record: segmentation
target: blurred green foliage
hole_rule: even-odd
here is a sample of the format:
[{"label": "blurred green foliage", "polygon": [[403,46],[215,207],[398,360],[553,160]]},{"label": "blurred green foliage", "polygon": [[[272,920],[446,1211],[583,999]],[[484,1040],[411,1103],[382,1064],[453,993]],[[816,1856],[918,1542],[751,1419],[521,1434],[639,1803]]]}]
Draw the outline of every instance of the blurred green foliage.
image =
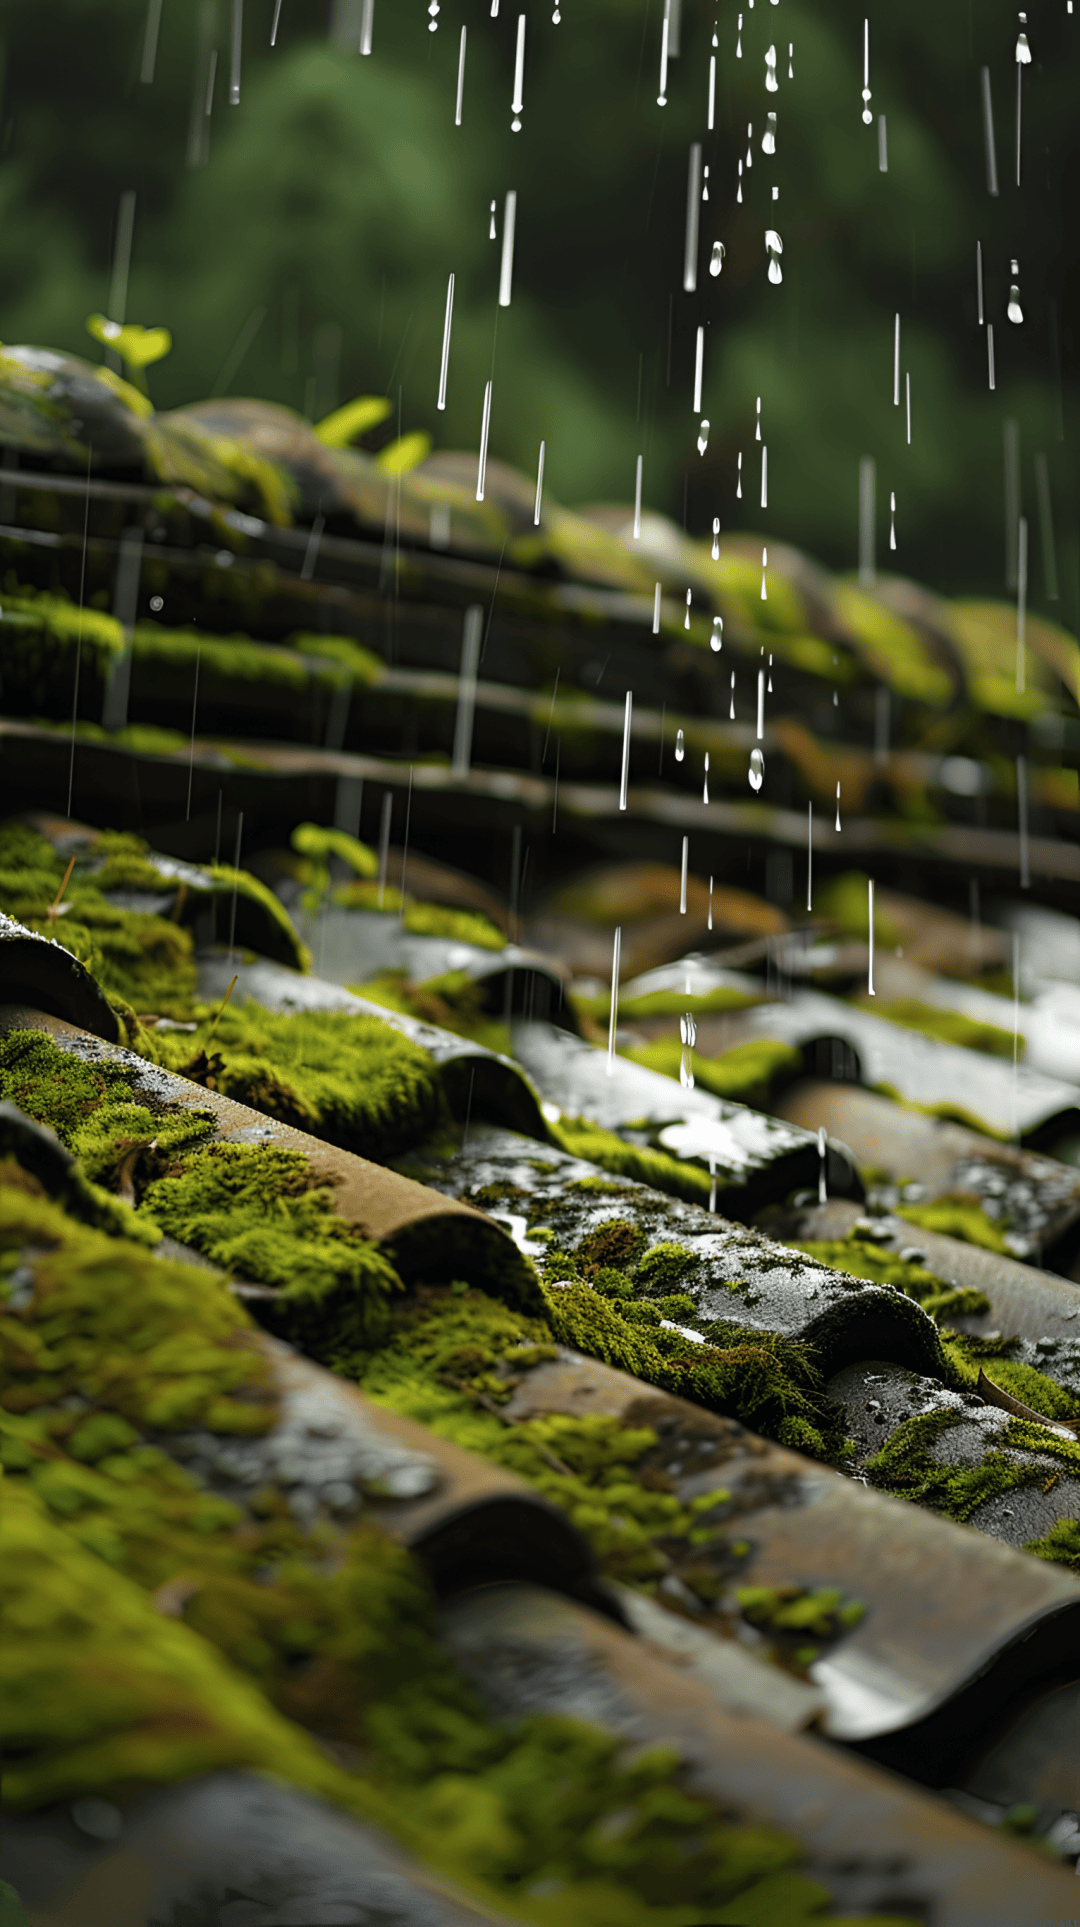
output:
[{"label": "blurred green foliage", "polygon": [[[529,10],[522,132],[510,130],[516,4],[491,19],[488,0],[445,0],[432,33],[423,0],[376,0],[372,56],[359,57],[361,0],[283,0],[276,48],[269,45],[274,0],[247,0],[239,104],[229,104],[232,8],[222,0],[164,0],[153,82],[142,81],[148,0],[53,0],[48,10],[1,0],[5,100],[0,145],[0,337],[86,351],[85,315],[106,309],[120,194],[137,193],[126,320],[171,329],[175,351],[148,375],[158,407],[221,391],[280,399],[316,421],[356,394],[385,393],[393,406],[369,446],[428,429],[438,446],[477,447],[484,380],[494,377],[491,451],[532,472],[544,437],[549,491],[567,502],[631,499],[637,453],[644,454],[644,501],[703,533],[713,521],[799,542],[836,568],[856,563],[859,457],[878,461],[878,561],[886,561],[889,490],[897,492],[897,566],[945,591],[1005,592],[1004,422],[1020,423],[1022,508],[1032,527],[1032,601],[1077,626],[1077,502],[1063,440],[1072,418],[1076,273],[1062,219],[1073,188],[1074,23],[1059,4],[1029,7],[1022,189],[1015,188],[1015,7],[998,0],[877,8],[870,20],[871,127],[860,121],[863,0],[789,0],[744,11],[740,60],[733,6],[718,9],[716,132],[705,126],[713,6],[686,0],[665,109],[656,105],[662,0],[568,0],[557,26],[547,5]],[[690,141],[701,140],[709,174],[695,295],[681,287]],[[500,244],[488,240],[489,203],[518,192],[513,305],[497,308]],[[1050,602],[1034,462],[1047,456],[1061,598]],[[992,75],[1000,195],[988,196],[979,90],[982,66]],[[987,317],[995,323],[997,388],[988,393],[986,341],[976,322],[975,241],[983,243]],[[447,411],[435,411],[447,273],[457,282]],[[695,329],[706,324],[704,412],[713,425],[702,457],[691,403]],[[912,446],[891,397],[894,313],[912,392]],[[769,504],[761,510],[753,422],[760,394],[769,456]],[[453,125],[460,25],[469,29],[462,128]],[[783,235],[783,284],[766,281],[765,226]],[[1024,325],[1006,320],[1010,259],[1019,256]],[[765,50],[777,45],[778,92],[765,93]],[[760,147],[768,110],[778,114],[775,158]],[[887,115],[888,172],[879,171],[877,113]],[[715,239],[727,247],[721,276],[707,272]],[[734,193],[753,127],[742,205]],[[738,451],[744,453],[744,499],[734,491]]]}]

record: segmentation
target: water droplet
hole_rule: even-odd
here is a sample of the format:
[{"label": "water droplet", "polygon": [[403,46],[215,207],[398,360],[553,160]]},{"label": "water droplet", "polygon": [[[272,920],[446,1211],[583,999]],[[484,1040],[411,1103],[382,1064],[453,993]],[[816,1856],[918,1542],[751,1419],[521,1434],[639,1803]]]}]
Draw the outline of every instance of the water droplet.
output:
[{"label": "water droplet", "polygon": [[731,690],[729,716],[729,720],[735,721],[735,702],[734,698],[735,692],[735,672],[731,671]]},{"label": "water droplet", "polygon": [[895,492],[890,492],[890,527],[889,544],[890,550],[896,551],[895,517],[896,501]]},{"label": "water droplet", "polygon": [[770,46],[766,53],[766,70],[765,83],[767,91],[774,92],[778,90],[778,84],[776,72],[776,46]]},{"label": "water droplet", "polygon": [[511,125],[512,131],[516,132],[521,131],[522,122],[519,118],[516,117],[512,120]]},{"label": "water droplet", "polygon": [[703,178],[702,201],[706,203],[709,199],[708,181],[709,177],[709,167],[706,163],[703,173]]},{"label": "water droplet", "polygon": [[552,20],[553,24],[559,24],[561,21],[561,14],[557,6],[552,15]]},{"label": "water droplet", "polygon": [[690,626],[690,616],[692,596],[692,592],[689,588],[686,592],[686,608],[684,620],[684,629],[689,630]]},{"label": "water droplet", "polygon": [[838,708],[838,692],[834,688],[833,697],[833,706]]},{"label": "water droplet", "polygon": [[742,452],[740,451],[737,458],[737,480],[736,499],[742,499]]},{"label": "water droplet", "polygon": [[766,571],[767,565],[767,548],[763,545],[762,558],[762,574],[760,598],[767,601]]},{"label": "water droplet", "polygon": [[703,456],[707,449],[710,424],[708,419],[702,419],[697,440],[697,448],[699,456]]},{"label": "water droplet", "polygon": [[756,793],[761,790],[764,778],[764,756],[760,748],[754,747],[751,752],[748,776],[750,786]]},{"label": "water droplet", "polygon": [[765,242],[766,250],[769,257],[768,276],[770,282],[777,284],[782,281],[782,271],[779,258],[783,251],[783,243],[776,229],[766,229]]},{"label": "water droplet", "polygon": [[676,736],[674,755],[677,762],[683,762],[685,755],[685,751],[684,732],[682,728],[678,728]]},{"label": "water droplet", "polygon": [[711,558],[715,561],[719,559],[719,545],[720,523],[719,518],[713,518]]},{"label": "water droplet", "polygon": [[723,619],[716,615],[713,619],[713,628],[710,643],[711,650],[715,653],[721,652],[722,645]]},{"label": "water droplet", "polygon": [[835,828],[838,833],[841,829],[840,808],[840,784],[838,780],[836,787],[836,807]]},{"label": "water droplet", "polygon": [[789,43],[789,54],[788,79],[793,80],[793,43]]},{"label": "water droplet", "polygon": [[680,1018],[680,1029],[681,1041],[683,1045],[691,1048],[695,1047],[697,1034],[696,1020],[692,1013],[687,1013]]},{"label": "water droplet", "polygon": [[738,181],[736,198],[738,203],[742,203],[743,199],[742,183],[743,167],[743,163],[741,159],[738,162]]},{"label": "water droplet", "polygon": [[1021,31],[1018,35],[1015,50],[1015,59],[1017,63],[1023,65],[1030,64],[1032,57],[1028,40],[1026,34]]},{"label": "water droplet", "polygon": [[755,440],[760,442],[762,438],[761,433],[761,396],[756,397],[756,421]]},{"label": "water droplet", "polygon": [[[776,112],[769,112],[767,116],[767,127],[762,139],[762,150],[767,154],[775,154],[776,148],[777,116]],[[775,50],[770,50],[773,54],[775,63]]]},{"label": "water droplet", "polygon": [[496,225],[496,202],[493,198],[490,205],[489,239],[493,240],[497,238]]},{"label": "water droplet", "polygon": [[743,23],[743,16],[740,12],[738,16],[736,58],[742,58],[743,52],[742,47],[741,34]]},{"label": "water droplet", "polygon": [[1007,313],[1009,320],[1015,324],[1021,324],[1023,320],[1023,312],[1020,300],[1020,291],[1018,285],[1014,283],[1010,285]]},{"label": "water droplet", "polygon": [[709,268],[710,273],[714,278],[721,273],[723,261],[726,253],[725,245],[717,240],[713,245]]},{"label": "water droplet", "polygon": [[682,1053],[680,1065],[680,1083],[683,1088],[691,1090],[694,1088],[694,1076],[690,1064],[689,1051],[684,1048]]},{"label": "water droplet", "polygon": [[709,802],[708,780],[709,764],[709,755],[706,751],[704,763],[703,801],[706,806]]}]

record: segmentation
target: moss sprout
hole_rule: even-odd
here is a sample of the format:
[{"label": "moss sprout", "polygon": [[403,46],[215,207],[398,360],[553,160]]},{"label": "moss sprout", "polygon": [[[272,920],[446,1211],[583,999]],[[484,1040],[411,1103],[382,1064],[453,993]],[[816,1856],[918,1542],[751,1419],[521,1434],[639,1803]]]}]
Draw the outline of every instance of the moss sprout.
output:
[{"label": "moss sprout", "polygon": [[[903,1422],[865,1466],[866,1475],[872,1486],[924,1505],[958,1522],[967,1522],[983,1503],[1021,1488],[1045,1484],[1048,1466],[1010,1457],[998,1447],[991,1447],[976,1466],[956,1466],[933,1457],[933,1448],[946,1432],[964,1423],[964,1413],[948,1410],[921,1414]],[[1002,1445],[1042,1457],[1061,1460],[1071,1470],[1080,1474],[1080,1446],[1063,1440],[1041,1427],[1015,1419],[1003,1434]]]},{"label": "moss sprout", "polygon": [[697,1204],[708,1205],[711,1188],[710,1176],[703,1168],[683,1162],[664,1152],[629,1143],[587,1119],[562,1116],[549,1125],[550,1136],[560,1148],[614,1175],[626,1177],[648,1185],[652,1188]]},{"label": "moss sprout", "polygon": [[417,983],[411,982],[404,971],[388,971],[368,983],[351,986],[355,993],[367,1000],[418,1018],[504,1055],[511,1054],[511,1038],[508,1026],[484,1010],[484,988],[462,969]]},{"label": "moss sprout", "polygon": [[1024,1550],[1047,1561],[1062,1564],[1080,1576],[1080,1521],[1073,1519],[1057,1520],[1044,1537],[1027,1543]]},{"label": "moss sprout", "polygon": [[959,1193],[938,1198],[922,1204],[899,1204],[897,1214],[916,1226],[928,1231],[939,1233],[1008,1256],[1012,1255],[999,1222],[989,1217],[980,1199],[972,1195]]}]

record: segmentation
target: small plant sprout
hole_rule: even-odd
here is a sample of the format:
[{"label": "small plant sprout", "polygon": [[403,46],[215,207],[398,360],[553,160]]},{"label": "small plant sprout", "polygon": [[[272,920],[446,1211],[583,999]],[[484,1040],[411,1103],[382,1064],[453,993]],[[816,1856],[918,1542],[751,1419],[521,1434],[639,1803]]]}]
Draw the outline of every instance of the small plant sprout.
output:
[{"label": "small plant sprout", "polygon": [[86,321],[87,332],[95,339],[118,353],[123,360],[130,381],[144,396],[149,393],[144,369],[168,354],[173,346],[171,332],[164,327],[146,328],[136,324],[119,324],[100,314],[91,314]]}]

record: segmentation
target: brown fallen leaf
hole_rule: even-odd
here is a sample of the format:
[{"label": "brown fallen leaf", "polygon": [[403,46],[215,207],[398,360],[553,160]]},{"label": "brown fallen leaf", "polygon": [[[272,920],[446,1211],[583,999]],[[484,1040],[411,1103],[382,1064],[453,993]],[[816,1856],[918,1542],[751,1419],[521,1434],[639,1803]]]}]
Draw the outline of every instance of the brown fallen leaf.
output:
[{"label": "brown fallen leaf", "polygon": [[980,1367],[976,1391],[983,1400],[1019,1418],[1054,1429],[1065,1430],[1075,1436],[1080,1428],[1080,1420],[1065,1420],[1053,1419],[1027,1406],[990,1380]]}]

